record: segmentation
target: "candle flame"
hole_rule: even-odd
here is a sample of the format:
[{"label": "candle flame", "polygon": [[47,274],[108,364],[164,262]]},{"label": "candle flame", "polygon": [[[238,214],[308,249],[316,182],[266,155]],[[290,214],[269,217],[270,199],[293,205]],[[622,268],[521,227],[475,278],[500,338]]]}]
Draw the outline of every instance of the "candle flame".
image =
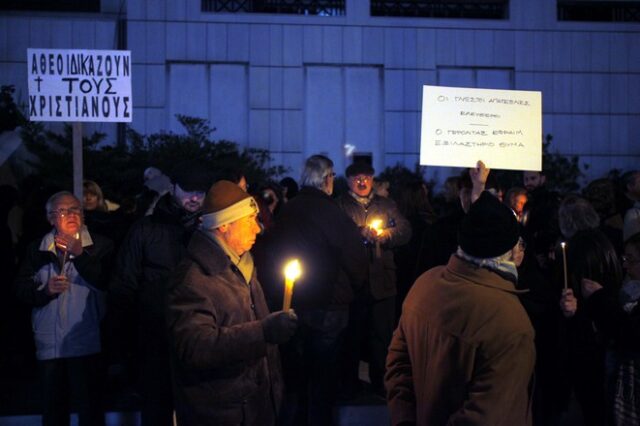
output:
[{"label": "candle flame", "polygon": [[285,266],[284,273],[286,278],[290,280],[294,280],[300,277],[302,272],[300,263],[298,259],[296,259],[289,261]]},{"label": "candle flame", "polygon": [[566,244],[564,241],[560,243],[562,248],[564,249],[566,245]]},{"label": "candle flame", "polygon": [[381,235],[383,231],[382,226],[382,222],[384,222],[380,219],[374,219],[369,223],[369,227],[375,231],[377,235]]}]

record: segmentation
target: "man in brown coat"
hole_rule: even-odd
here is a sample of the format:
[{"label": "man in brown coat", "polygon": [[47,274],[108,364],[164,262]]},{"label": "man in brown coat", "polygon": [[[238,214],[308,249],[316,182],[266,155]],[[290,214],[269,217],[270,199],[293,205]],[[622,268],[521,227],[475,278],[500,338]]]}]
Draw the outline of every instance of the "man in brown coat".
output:
[{"label": "man in brown coat", "polygon": [[[535,360],[534,331],[516,293],[517,270],[513,260],[518,254],[518,225],[514,214],[488,192],[483,192],[472,205],[459,230],[459,248],[446,265],[433,268],[418,278],[404,302],[402,316],[389,349],[385,381],[393,425],[434,425],[457,424],[496,425],[531,425],[529,388]],[[481,163],[473,172],[474,188],[485,181],[488,171]]]},{"label": "man in brown coat", "polygon": [[255,200],[235,184],[228,181],[219,181],[210,188],[204,201],[201,229],[195,232],[189,244],[187,257],[179,267],[169,295],[168,320],[174,375],[177,419],[180,425],[275,425],[282,398],[282,376],[277,344],[286,342],[295,332],[297,319],[293,311],[269,313],[249,251],[260,229],[256,219],[258,210]]}]

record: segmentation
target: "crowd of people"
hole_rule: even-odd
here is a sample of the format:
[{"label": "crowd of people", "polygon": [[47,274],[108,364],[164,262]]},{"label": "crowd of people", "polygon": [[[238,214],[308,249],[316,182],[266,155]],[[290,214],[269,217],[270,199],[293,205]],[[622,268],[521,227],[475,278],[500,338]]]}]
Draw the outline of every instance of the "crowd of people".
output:
[{"label": "crowd of people", "polygon": [[[327,425],[335,422],[335,406],[366,394],[388,404],[393,424],[562,425],[573,397],[587,425],[636,425],[640,418],[640,171],[626,172],[618,182],[602,178],[589,183],[581,194],[561,194],[547,189],[545,172],[522,172],[522,186],[502,188],[483,164],[446,180],[444,193],[434,197],[420,178],[396,188],[387,181],[376,179],[372,165],[358,161],[339,171],[325,155],[307,158],[300,181],[288,177],[279,182],[248,182],[241,170],[212,171],[196,160],[182,162],[166,173],[150,166],[144,173],[145,190],[132,202],[116,203],[107,199],[98,183],[85,180],[82,200],[67,191],[52,191],[36,211],[24,209],[21,241],[17,244],[6,224],[9,212],[21,197],[11,187],[2,187],[2,268],[14,284],[2,310],[2,339],[11,343],[2,357],[3,364],[36,357],[42,391],[43,425],[69,424],[69,412],[76,411],[81,425],[104,424],[103,390],[106,371],[125,371],[137,386],[142,425],[270,425]],[[295,257],[302,266],[302,275],[295,281],[290,310],[283,305],[284,264]],[[339,195],[333,192],[336,173],[345,175],[347,186]],[[362,361],[369,367],[363,376]]]}]

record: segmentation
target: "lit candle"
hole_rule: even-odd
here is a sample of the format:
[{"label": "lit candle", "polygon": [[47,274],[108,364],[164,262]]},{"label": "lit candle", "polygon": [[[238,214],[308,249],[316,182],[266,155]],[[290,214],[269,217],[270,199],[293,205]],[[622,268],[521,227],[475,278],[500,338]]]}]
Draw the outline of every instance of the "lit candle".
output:
[{"label": "lit candle", "polygon": [[283,311],[287,311],[290,309],[294,284],[295,280],[300,277],[301,273],[301,269],[299,261],[295,259],[288,262],[285,267],[284,271],[285,277],[285,287],[283,305]]},{"label": "lit candle", "polygon": [[567,269],[566,248],[566,244],[565,242],[561,242],[562,253],[563,259],[563,263],[564,283],[564,290],[568,290],[568,278]]},{"label": "lit candle", "polygon": [[384,222],[380,219],[375,219],[371,221],[368,226],[373,230],[375,231],[378,236],[382,234],[383,231],[382,226],[382,222]]},{"label": "lit candle", "polygon": [[[373,230],[376,234],[379,237],[383,232],[382,226],[383,222],[381,219],[374,219],[368,224],[369,228]],[[376,258],[380,258],[381,256],[381,249],[379,240],[376,240],[375,243],[376,254]]]}]

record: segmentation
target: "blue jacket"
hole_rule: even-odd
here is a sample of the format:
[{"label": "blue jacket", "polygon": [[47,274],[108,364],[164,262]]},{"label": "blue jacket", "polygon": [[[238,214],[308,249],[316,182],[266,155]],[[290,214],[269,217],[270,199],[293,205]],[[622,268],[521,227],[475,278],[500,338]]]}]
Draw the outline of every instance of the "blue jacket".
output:
[{"label": "blue jacket", "polygon": [[51,296],[45,293],[45,286],[50,278],[60,274],[60,262],[56,254],[54,242],[54,231],[49,232],[40,242],[34,242],[28,249],[16,281],[16,290],[19,298],[33,307],[32,320],[37,360],[44,360],[89,355],[101,352],[100,335],[100,324],[104,311],[104,296],[103,291],[107,281],[108,270],[105,266],[111,257],[113,246],[111,241],[103,237],[92,235],[84,228],[80,236],[83,246],[83,253],[76,257],[70,256],[65,263],[64,272],[71,284],[68,290],[58,295]]}]

